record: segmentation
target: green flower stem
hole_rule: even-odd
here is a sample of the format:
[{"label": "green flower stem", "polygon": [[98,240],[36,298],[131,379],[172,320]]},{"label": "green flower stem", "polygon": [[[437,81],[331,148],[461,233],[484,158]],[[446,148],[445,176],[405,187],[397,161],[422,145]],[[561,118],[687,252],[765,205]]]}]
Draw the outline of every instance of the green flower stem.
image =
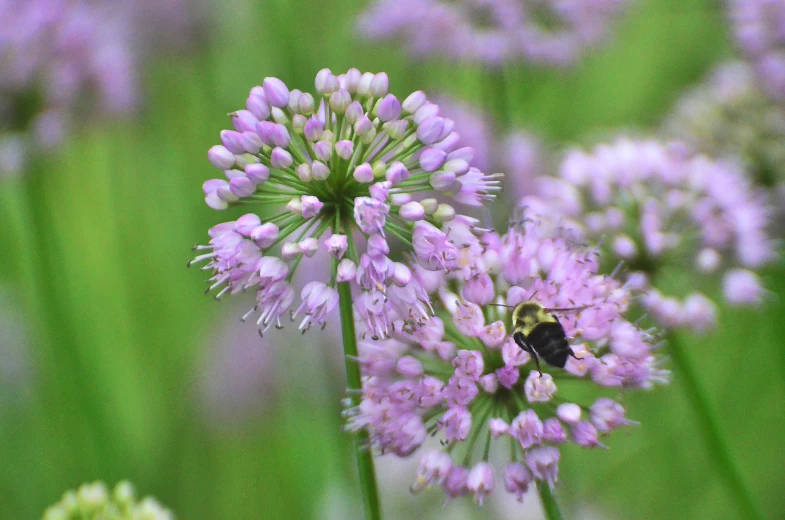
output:
[{"label": "green flower stem", "polygon": [[[338,283],[339,302],[348,386],[350,390],[361,390],[361,382],[360,367],[356,360],[358,353],[353,311],[351,288],[348,282]],[[368,445],[369,440],[366,430],[359,430],[354,439],[360,482],[362,487],[364,508],[366,520],[378,520],[382,518],[372,453]],[[353,393],[349,396],[353,401],[357,400]]]},{"label": "green flower stem", "polygon": [[728,443],[727,438],[720,428],[720,422],[699,379],[690,359],[676,334],[670,333],[668,339],[670,350],[678,375],[685,386],[690,405],[698,421],[705,446],[709,453],[709,457],[717,466],[718,471],[734,495],[739,507],[744,513],[746,518],[762,520],[766,518],[754,499],[752,493],[745,483],[740,470],[733,458]]},{"label": "green flower stem", "polygon": [[547,520],[562,520],[562,516],[555,498],[548,484],[547,483],[537,481],[537,488],[542,504],[544,515]]}]

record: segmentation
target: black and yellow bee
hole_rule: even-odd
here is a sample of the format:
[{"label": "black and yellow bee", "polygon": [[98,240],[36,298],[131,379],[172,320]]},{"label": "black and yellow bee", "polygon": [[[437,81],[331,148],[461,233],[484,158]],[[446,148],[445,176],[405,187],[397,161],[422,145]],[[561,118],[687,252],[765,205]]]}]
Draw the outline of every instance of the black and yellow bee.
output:
[{"label": "black and yellow bee", "polygon": [[565,308],[546,308],[536,302],[528,301],[515,306],[512,315],[512,336],[517,345],[530,354],[534,361],[538,371],[542,373],[539,361],[539,357],[550,365],[559,368],[564,368],[568,357],[579,359],[572,350],[569,344],[563,327],[553,312],[581,311],[586,307]]}]

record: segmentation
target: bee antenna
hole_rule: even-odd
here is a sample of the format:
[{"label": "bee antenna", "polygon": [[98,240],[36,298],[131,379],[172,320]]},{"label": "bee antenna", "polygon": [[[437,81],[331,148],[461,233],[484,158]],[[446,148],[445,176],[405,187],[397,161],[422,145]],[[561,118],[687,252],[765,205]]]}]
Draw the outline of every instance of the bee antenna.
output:
[{"label": "bee antenna", "polygon": [[494,306],[510,308],[515,308],[515,306],[505,305],[507,304],[492,303],[490,303],[486,305]]}]

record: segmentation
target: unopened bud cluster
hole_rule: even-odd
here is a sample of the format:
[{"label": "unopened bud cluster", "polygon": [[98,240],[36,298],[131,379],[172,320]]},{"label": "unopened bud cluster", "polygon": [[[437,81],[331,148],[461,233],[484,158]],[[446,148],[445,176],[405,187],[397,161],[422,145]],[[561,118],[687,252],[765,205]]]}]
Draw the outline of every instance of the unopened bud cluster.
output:
[{"label": "unopened bud cluster", "polygon": [[43,515],[43,520],[174,520],[174,515],[159,504],[154,498],[147,497],[138,501],[132,484],[122,480],[112,491],[103,482],[96,482],[80,486],[78,490],[66,492],[58,503],[48,508]]}]

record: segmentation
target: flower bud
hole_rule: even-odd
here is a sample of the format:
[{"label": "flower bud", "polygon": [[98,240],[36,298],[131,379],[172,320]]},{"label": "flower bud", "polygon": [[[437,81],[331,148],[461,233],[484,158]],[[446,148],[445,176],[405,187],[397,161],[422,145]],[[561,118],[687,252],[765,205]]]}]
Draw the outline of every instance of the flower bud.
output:
[{"label": "flower bud", "polygon": [[346,258],[339,262],[337,269],[337,282],[344,282],[354,280],[356,276],[356,265],[352,261]]},{"label": "flower bud", "polygon": [[420,201],[420,204],[424,207],[425,213],[429,215],[434,213],[438,207],[438,203],[437,199],[433,198],[428,198]]},{"label": "flower bud", "polygon": [[385,175],[386,179],[393,185],[399,184],[409,178],[409,171],[400,161],[396,161],[391,164],[386,170]]},{"label": "flower bud", "polygon": [[253,163],[245,166],[244,169],[245,173],[249,179],[253,182],[258,185],[268,180],[270,175],[269,169],[264,165],[260,163]]},{"label": "flower bud", "polygon": [[256,188],[255,184],[251,180],[246,177],[239,177],[230,180],[230,190],[236,195],[241,198],[245,198],[251,195],[255,192]]},{"label": "flower bud", "polygon": [[294,89],[289,92],[289,100],[287,106],[290,111],[294,112],[298,111],[297,110],[298,105],[300,97],[304,94],[298,89]]},{"label": "flower bud", "polygon": [[412,356],[403,356],[398,361],[396,366],[397,370],[403,377],[410,378],[416,378],[422,376],[424,372],[424,370],[421,362]]},{"label": "flower bud", "polygon": [[293,163],[293,159],[290,153],[286,150],[279,147],[273,149],[270,160],[273,167],[279,169],[285,169],[289,167]]},{"label": "flower bud", "polygon": [[263,85],[264,93],[267,100],[271,106],[280,108],[287,107],[289,100],[289,91],[285,84],[280,79],[272,77],[264,78]]},{"label": "flower bud", "polygon": [[308,219],[312,218],[319,214],[324,205],[317,197],[308,195],[304,195],[300,197],[303,218]]},{"label": "flower bud", "polygon": [[360,136],[364,136],[374,130],[374,126],[370,119],[366,115],[361,115],[359,119],[355,122],[354,127],[355,132]]},{"label": "flower bud", "polygon": [[301,114],[307,116],[311,115],[314,111],[315,103],[313,96],[309,93],[305,93],[300,96],[297,105],[297,111]]},{"label": "flower bud", "polygon": [[259,121],[249,110],[239,110],[230,114],[234,128],[239,132],[250,131],[255,131],[256,125]]},{"label": "flower bud", "polygon": [[356,93],[360,84],[361,79],[362,75],[359,70],[355,68],[350,68],[347,72],[345,76],[345,88],[352,94]]},{"label": "flower bud", "polygon": [[250,238],[255,242],[257,246],[263,249],[271,246],[279,237],[279,227],[272,223],[265,223],[256,227],[251,231]]},{"label": "flower bud", "polygon": [[283,259],[288,262],[298,257],[303,254],[302,253],[297,243],[291,242],[287,242],[282,245],[282,249],[281,251]]},{"label": "flower bud", "polygon": [[326,180],[330,173],[329,167],[323,163],[319,161],[314,161],[311,166],[312,175],[314,179],[321,180]]},{"label": "flower bud", "polygon": [[313,237],[309,237],[300,241],[298,244],[298,247],[301,253],[302,253],[307,257],[312,257],[318,250],[318,243],[317,239]]},{"label": "flower bud", "polygon": [[370,164],[366,162],[359,165],[355,168],[353,173],[353,177],[357,182],[364,183],[371,183],[374,179],[374,175]]},{"label": "flower bud", "polygon": [[208,152],[208,159],[215,168],[222,170],[228,169],[234,166],[235,160],[235,155],[224,146],[220,145],[215,145],[210,148]]},{"label": "flower bud", "polygon": [[321,140],[313,145],[314,152],[319,159],[326,162],[330,160],[332,152],[332,143],[328,140]]},{"label": "flower bud", "polygon": [[308,182],[313,178],[310,164],[306,163],[302,163],[295,168],[295,172],[300,180],[304,182]]},{"label": "flower bud", "polygon": [[371,84],[374,78],[374,73],[367,72],[362,74],[362,75],[357,88],[357,93],[362,95],[367,96],[371,94]]},{"label": "flower bud", "polygon": [[330,106],[335,113],[339,115],[343,114],[352,101],[351,95],[345,89],[341,89],[332,93],[329,98]]},{"label": "flower bud", "polygon": [[349,123],[353,125],[363,116],[364,112],[363,108],[359,101],[354,101],[349,104],[346,110],[345,115],[346,119]]},{"label": "flower bud", "polygon": [[353,141],[349,140],[340,140],[335,145],[336,154],[341,158],[346,160],[350,159],[353,153],[354,149],[354,145]]},{"label": "flower bud", "polygon": [[400,117],[402,109],[400,101],[393,94],[388,94],[382,98],[377,105],[377,115],[381,121],[386,122],[396,120]]},{"label": "flower bud", "polygon": [[340,260],[344,255],[348,247],[348,239],[346,235],[340,234],[333,234],[323,242],[330,255]]},{"label": "flower bud", "polygon": [[445,162],[447,155],[444,151],[434,148],[427,148],[421,153],[419,160],[420,167],[427,172],[433,172],[439,169]]},{"label": "flower bud", "polygon": [[439,108],[438,105],[428,102],[426,102],[416,111],[412,118],[415,124],[419,125],[427,119],[432,118],[437,116],[439,112]]},{"label": "flower bud", "polygon": [[426,101],[426,94],[422,91],[416,91],[407,96],[402,105],[403,111],[407,114],[412,114],[416,112]]},{"label": "flower bud", "polygon": [[384,128],[392,140],[399,140],[403,138],[408,128],[408,120],[394,120],[384,124]]},{"label": "flower bud", "polygon": [[433,188],[438,191],[448,192],[454,190],[458,184],[455,173],[454,172],[440,171],[431,175],[429,181]]},{"label": "flower bud", "polygon": [[306,138],[310,141],[317,141],[321,136],[324,130],[324,125],[317,117],[313,116],[308,119],[304,128],[304,134]]},{"label": "flower bud", "polygon": [[394,269],[392,279],[393,283],[399,287],[405,287],[410,283],[412,276],[410,269],[405,265],[396,261],[394,264]]},{"label": "flower bud", "polygon": [[437,208],[436,212],[433,213],[433,217],[436,221],[441,222],[446,222],[450,221],[454,219],[456,214],[454,209],[451,205],[447,204],[439,204]]},{"label": "flower bud", "polygon": [[444,126],[444,119],[437,117],[432,117],[423,121],[417,128],[417,138],[424,144],[432,144],[438,141]]},{"label": "flower bud", "polygon": [[389,85],[389,79],[387,73],[381,72],[374,75],[370,83],[370,93],[375,97],[381,97],[388,93]]},{"label": "flower bud", "polygon": [[400,217],[404,220],[409,221],[415,221],[422,220],[425,216],[425,210],[419,202],[415,201],[411,201],[401,206],[399,212]]},{"label": "flower bud", "polygon": [[246,108],[259,120],[266,120],[270,115],[270,107],[264,94],[264,90],[260,85],[252,88],[246,102]]}]

